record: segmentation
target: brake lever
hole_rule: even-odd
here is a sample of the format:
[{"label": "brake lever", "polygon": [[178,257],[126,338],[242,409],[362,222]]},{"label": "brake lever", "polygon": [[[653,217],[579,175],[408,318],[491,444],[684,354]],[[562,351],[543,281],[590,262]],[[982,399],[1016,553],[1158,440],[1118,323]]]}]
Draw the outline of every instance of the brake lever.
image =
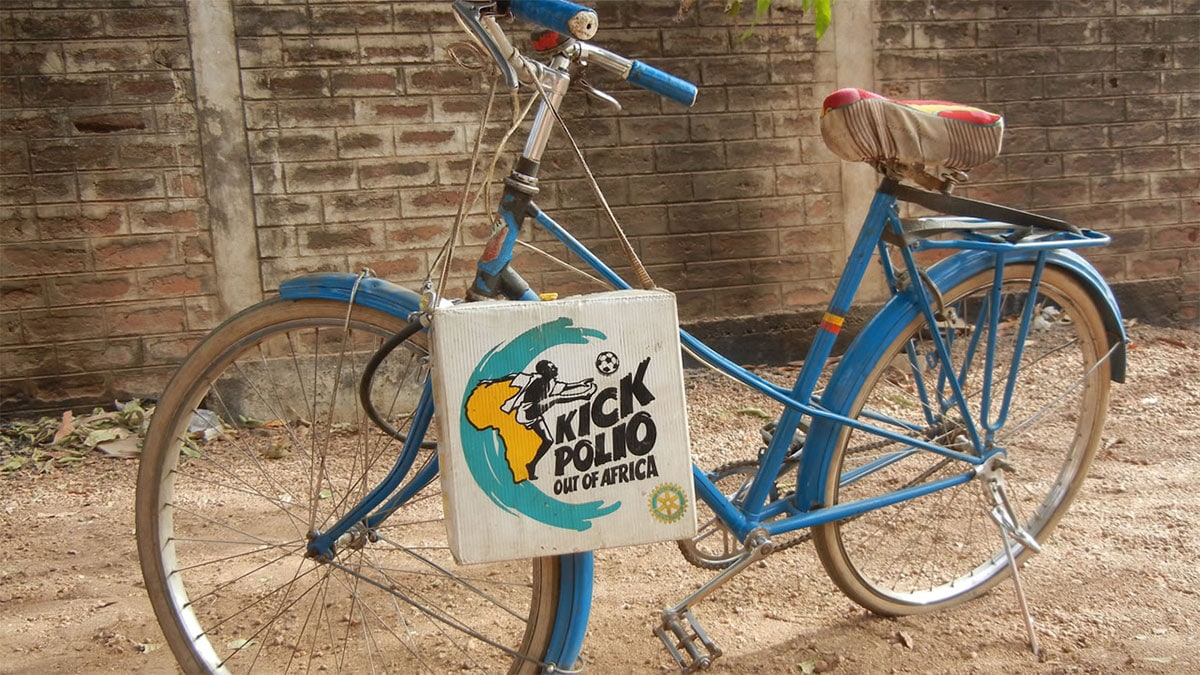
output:
[{"label": "brake lever", "polygon": [[577,79],[572,82],[579,85],[589,97],[607,104],[616,111],[620,111],[623,109],[621,103],[613,96],[603,91],[598,89],[583,79]]},{"label": "brake lever", "polygon": [[509,89],[514,90],[519,89],[520,83],[517,72],[483,25],[484,9],[496,10],[496,4],[492,2],[486,3],[472,2],[468,0],[454,0],[453,7],[456,16],[461,24],[482,46],[491,56],[499,68]]}]

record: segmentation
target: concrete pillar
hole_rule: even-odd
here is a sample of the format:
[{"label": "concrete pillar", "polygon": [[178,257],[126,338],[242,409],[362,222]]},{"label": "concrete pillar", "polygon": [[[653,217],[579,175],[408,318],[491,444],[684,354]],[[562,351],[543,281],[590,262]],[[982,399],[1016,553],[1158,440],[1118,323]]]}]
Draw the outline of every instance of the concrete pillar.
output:
[{"label": "concrete pillar", "polygon": [[[875,31],[870,0],[838,0],[832,4],[833,16],[832,24],[825,38],[833,37],[836,63],[836,82],[838,88],[853,87],[872,90],[876,87],[875,72]],[[864,221],[880,177],[874,169],[863,163],[842,162],[841,180],[846,248],[844,252],[846,257]],[[885,298],[887,290],[879,266],[871,266],[859,297],[868,300]]]},{"label": "concrete pillar", "polygon": [[234,0],[187,0],[189,42],[195,85],[199,135],[216,273],[216,288],[222,319],[263,298],[260,274],[249,157],[246,137],[232,4]]}]

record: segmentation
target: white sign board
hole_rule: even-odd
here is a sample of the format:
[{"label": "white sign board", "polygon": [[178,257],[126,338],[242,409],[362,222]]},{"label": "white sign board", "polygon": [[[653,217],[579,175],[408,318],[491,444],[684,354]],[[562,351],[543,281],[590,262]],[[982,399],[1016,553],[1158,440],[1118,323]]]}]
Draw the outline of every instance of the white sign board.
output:
[{"label": "white sign board", "polygon": [[546,302],[480,302],[438,309],[432,323],[435,402],[437,407],[439,457],[450,548],[460,562],[469,563],[543,556],[691,537],[697,531],[675,301],[672,294],[656,291],[619,291]]}]

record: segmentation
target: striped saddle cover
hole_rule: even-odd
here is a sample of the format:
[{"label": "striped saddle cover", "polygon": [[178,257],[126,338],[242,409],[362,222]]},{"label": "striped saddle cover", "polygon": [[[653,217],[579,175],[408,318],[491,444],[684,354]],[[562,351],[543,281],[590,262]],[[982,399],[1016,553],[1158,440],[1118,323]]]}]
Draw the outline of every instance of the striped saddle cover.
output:
[{"label": "striped saddle cover", "polygon": [[825,98],[821,119],[822,136],[827,146],[842,159],[872,163],[893,162],[930,169],[939,168],[967,171],[996,157],[1000,153],[1003,131],[1003,117],[977,108],[949,102],[895,100],[860,89],[840,89]]}]

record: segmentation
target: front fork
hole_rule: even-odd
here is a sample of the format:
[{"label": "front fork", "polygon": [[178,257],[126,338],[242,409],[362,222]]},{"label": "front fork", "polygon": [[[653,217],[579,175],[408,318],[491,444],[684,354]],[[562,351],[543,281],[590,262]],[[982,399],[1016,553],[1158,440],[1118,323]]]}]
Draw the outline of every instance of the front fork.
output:
[{"label": "front fork", "polygon": [[[336,523],[322,531],[312,530],[307,534],[306,556],[325,563],[333,561],[340,549],[360,547],[374,536],[374,528],[433,478],[437,470],[436,455],[420,472],[408,482],[405,490],[389,498],[404,481],[419,454],[420,447],[434,413],[431,383],[427,380],[410,424],[408,433],[395,463],[383,481],[365,497],[346,512]],[[373,516],[372,512],[386,499],[388,503]]]}]

